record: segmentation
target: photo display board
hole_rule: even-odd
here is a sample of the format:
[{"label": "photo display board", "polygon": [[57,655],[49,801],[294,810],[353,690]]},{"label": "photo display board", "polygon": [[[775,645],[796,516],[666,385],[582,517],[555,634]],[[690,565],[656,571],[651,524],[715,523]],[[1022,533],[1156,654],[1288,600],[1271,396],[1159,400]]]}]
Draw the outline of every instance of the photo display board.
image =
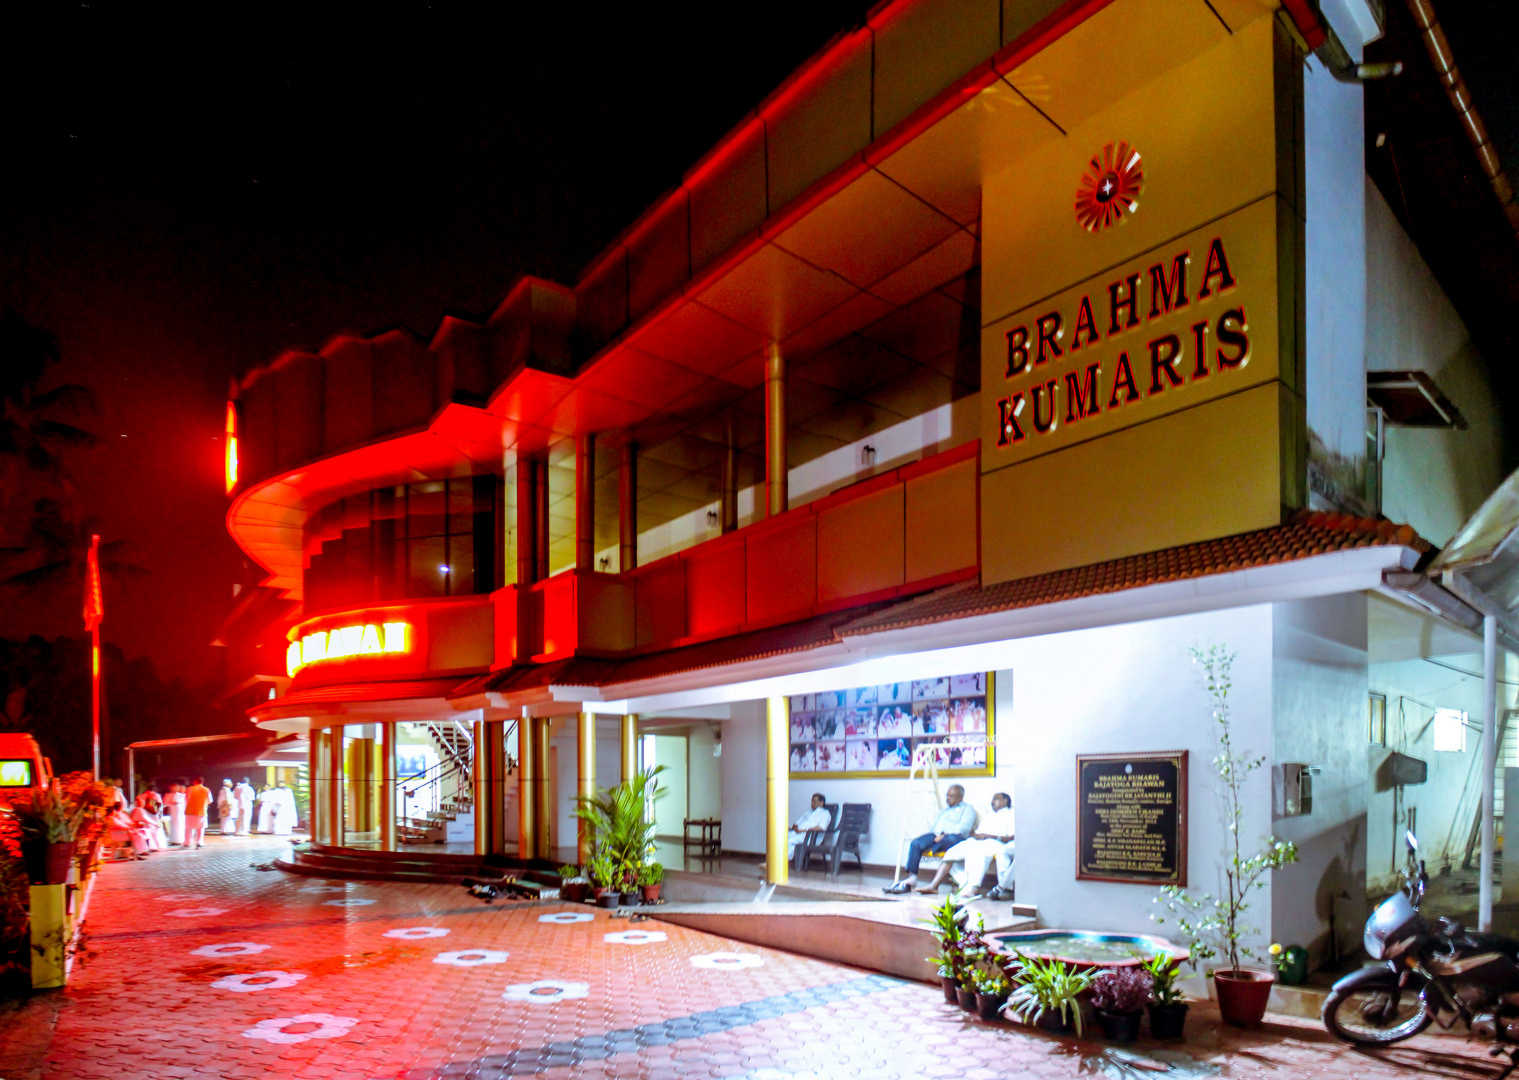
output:
[{"label": "photo display board", "polygon": [[1077,879],[1137,883],[1151,885],[1186,885],[1186,835],[1187,751],[1129,754],[1077,755]]},{"label": "photo display board", "polygon": [[934,746],[940,774],[991,775],[994,768],[994,687],[991,673],[977,673],[792,696],[790,700],[790,770],[792,777],[907,777],[916,749]]}]

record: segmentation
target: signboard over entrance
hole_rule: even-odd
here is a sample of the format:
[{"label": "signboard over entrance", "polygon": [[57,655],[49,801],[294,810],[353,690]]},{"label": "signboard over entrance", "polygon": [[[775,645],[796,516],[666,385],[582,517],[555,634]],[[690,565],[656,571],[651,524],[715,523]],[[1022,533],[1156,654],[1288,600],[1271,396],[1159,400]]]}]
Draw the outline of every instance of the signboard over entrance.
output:
[{"label": "signboard over entrance", "polygon": [[1182,886],[1186,885],[1186,833],[1187,751],[1121,755],[1077,755],[1077,879]]}]

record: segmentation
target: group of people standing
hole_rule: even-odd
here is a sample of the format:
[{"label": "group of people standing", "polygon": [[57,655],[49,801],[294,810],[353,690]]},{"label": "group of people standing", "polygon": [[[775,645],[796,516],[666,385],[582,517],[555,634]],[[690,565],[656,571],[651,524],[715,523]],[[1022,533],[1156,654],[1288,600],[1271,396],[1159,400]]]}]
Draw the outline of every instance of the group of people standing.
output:
[{"label": "group of people standing", "polygon": [[254,832],[254,813],[257,808],[257,832],[289,836],[296,824],[296,806],[293,792],[282,782],[257,793],[246,776],[237,785],[225,778],[215,796],[199,776],[192,781],[185,778],[170,783],[164,794],[151,787],[140,793],[130,807],[118,787],[107,825],[122,843],[130,842],[137,859],[146,858],[151,852],[173,847],[196,850],[203,846],[213,805],[221,835],[245,835]]}]

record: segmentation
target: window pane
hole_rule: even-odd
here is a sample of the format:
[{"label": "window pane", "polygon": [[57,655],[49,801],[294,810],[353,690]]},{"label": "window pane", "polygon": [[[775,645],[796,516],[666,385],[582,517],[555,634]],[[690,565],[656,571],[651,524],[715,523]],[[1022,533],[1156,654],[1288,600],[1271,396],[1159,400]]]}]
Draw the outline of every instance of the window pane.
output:
[{"label": "window pane", "polygon": [[472,483],[470,478],[460,478],[449,481],[448,502],[448,533],[452,536],[468,535],[472,528],[474,505]]},{"label": "window pane", "polygon": [[1437,709],[1434,716],[1433,731],[1434,750],[1438,751],[1451,752],[1464,752],[1466,748],[1466,713],[1452,709]]},{"label": "window pane", "polygon": [[432,481],[427,483],[411,485],[409,489],[408,532],[410,537],[444,536],[446,520],[445,485],[443,481]]},{"label": "window pane", "polygon": [[409,544],[409,554],[407,596],[446,596],[448,575],[445,557],[445,540],[441,537],[412,540]]},{"label": "window pane", "polygon": [[470,535],[459,537],[451,537],[449,543],[449,595],[463,595],[477,592],[475,577],[475,563]]}]

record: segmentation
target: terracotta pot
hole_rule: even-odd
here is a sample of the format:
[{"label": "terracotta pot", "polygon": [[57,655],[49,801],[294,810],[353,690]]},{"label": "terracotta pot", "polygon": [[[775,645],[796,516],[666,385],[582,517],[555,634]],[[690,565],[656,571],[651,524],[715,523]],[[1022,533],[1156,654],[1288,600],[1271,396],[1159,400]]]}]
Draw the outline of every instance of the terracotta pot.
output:
[{"label": "terracotta pot", "polygon": [[1001,1010],[1005,1004],[1006,998],[1002,995],[977,992],[976,997],[976,1010],[981,1019],[991,1021],[999,1019]]},{"label": "terracotta pot", "polygon": [[968,1012],[975,1012],[977,1008],[976,994],[973,990],[957,986],[956,989],[956,996],[957,1002],[960,1008]]},{"label": "terracotta pot", "polygon": [[954,978],[950,976],[940,976],[941,986],[946,1003],[953,1005],[958,1003],[956,994],[957,984]]},{"label": "terracotta pot", "polygon": [[658,902],[661,893],[662,883],[656,883],[654,884],[641,886],[642,899],[644,903],[652,904]]},{"label": "terracotta pot", "polygon": [[47,841],[25,841],[21,843],[23,859],[28,877],[32,884],[63,884],[67,882],[70,867],[74,857],[76,846],[75,841],[48,842]]},{"label": "terracotta pot", "polygon": [[588,898],[590,887],[588,883],[583,881],[571,881],[563,884],[561,888],[561,898],[569,902],[579,903],[584,901]]},{"label": "terracotta pot", "polygon": [[1216,971],[1214,975],[1214,984],[1222,1019],[1230,1025],[1248,1028],[1260,1025],[1265,1012],[1274,977],[1269,973],[1245,969]]},{"label": "terracotta pot", "polygon": [[1150,1029],[1152,1037],[1158,1039],[1182,1039],[1189,1004],[1183,1002],[1172,1004],[1149,1004]]},{"label": "terracotta pot", "polygon": [[1098,1022],[1106,1038],[1112,1041],[1122,1043],[1133,1042],[1139,1035],[1143,1012],[1138,1010],[1131,1012],[1117,1012],[1099,1008],[1095,1010]]}]

